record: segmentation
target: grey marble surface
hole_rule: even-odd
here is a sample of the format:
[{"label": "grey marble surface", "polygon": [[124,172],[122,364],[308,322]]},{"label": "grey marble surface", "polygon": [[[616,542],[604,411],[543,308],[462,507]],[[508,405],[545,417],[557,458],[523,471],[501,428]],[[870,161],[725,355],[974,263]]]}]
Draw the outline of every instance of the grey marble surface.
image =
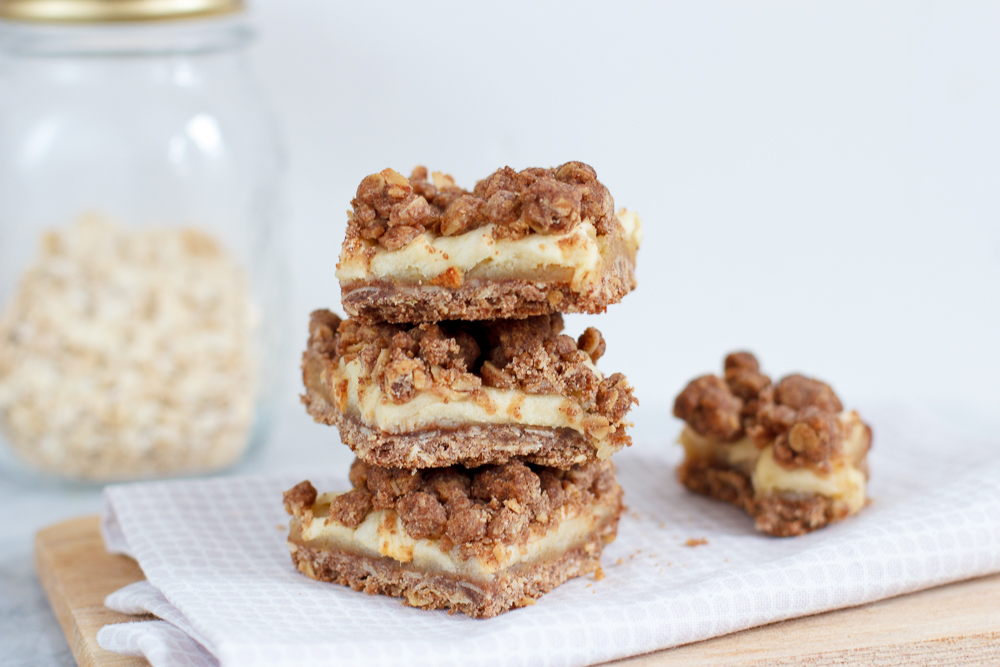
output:
[{"label": "grey marble surface", "polygon": [[[42,528],[66,519],[101,512],[101,487],[47,482],[13,470],[8,461],[0,461],[0,517],[0,664],[21,667],[70,667],[75,664],[68,646],[35,575],[32,557],[33,535]],[[335,429],[313,424],[298,405],[287,404],[282,410],[268,442],[226,475],[235,475],[268,472],[296,472],[306,477],[319,471],[342,471],[346,485],[346,472],[354,456],[340,443]],[[947,423],[956,433],[993,438],[1000,432],[1000,411],[984,406],[975,407],[938,403],[908,404]],[[632,432],[637,447],[663,446],[673,442],[680,426],[670,415],[670,407],[665,405],[642,405],[634,414],[635,427]],[[885,403],[872,404],[881,408]]]}]

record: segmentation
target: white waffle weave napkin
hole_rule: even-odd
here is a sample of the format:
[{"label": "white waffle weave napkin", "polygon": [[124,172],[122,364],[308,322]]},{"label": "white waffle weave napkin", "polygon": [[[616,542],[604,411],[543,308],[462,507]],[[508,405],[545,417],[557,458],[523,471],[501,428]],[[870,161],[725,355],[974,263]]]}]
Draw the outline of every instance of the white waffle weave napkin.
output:
[{"label": "white waffle weave napkin", "polygon": [[[134,484],[108,487],[102,529],[108,551],[135,557],[148,579],[111,594],[105,604],[124,613],[151,612],[161,620],[105,626],[97,637],[103,648],[120,653],[145,656],[156,667],[341,665],[586,665],[692,642],[775,621],[864,603],[958,580],[1000,572],[1000,459],[997,444],[960,437],[912,412],[895,409],[866,414],[876,434],[870,455],[872,504],[858,516],[806,536],[774,539],[754,532],[750,518],[731,506],[686,492],[676,481],[674,469],[682,454],[670,434],[662,442],[637,445],[614,457],[628,506],[615,541],[603,551],[603,581],[590,576],[568,582],[530,606],[485,621],[404,607],[397,599],[355,592],[345,587],[310,580],[293,569],[285,541],[287,521],[280,494],[303,478],[249,477]],[[347,489],[346,472],[310,476],[319,490]],[[685,546],[691,538],[708,540],[703,546]]]}]

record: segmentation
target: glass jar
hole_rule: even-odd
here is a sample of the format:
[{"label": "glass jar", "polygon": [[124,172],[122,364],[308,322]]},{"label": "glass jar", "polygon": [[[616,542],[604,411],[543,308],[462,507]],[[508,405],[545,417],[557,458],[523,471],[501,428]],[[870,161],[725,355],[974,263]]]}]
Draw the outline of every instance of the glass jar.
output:
[{"label": "glass jar", "polygon": [[275,128],[249,72],[244,52],[252,36],[236,0],[0,0],[0,167],[0,432],[9,449],[34,468],[66,478],[104,481],[207,472],[236,463],[250,443],[263,439],[276,397],[286,287],[280,218],[283,155]]}]

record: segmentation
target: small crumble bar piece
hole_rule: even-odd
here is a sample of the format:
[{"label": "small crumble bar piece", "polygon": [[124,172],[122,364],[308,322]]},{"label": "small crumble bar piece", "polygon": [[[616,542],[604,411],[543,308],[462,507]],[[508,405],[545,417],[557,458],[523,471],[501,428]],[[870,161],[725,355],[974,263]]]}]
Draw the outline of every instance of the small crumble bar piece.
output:
[{"label": "small crumble bar piece", "polygon": [[725,357],[724,377],[708,375],[694,379],[676,398],[673,414],[687,423],[678,440],[687,454],[678,471],[679,479],[687,488],[742,507],[754,518],[756,529],[777,536],[801,535],[859,512],[866,505],[867,453],[871,445],[871,430],[854,411],[846,411],[829,384],[797,374],[789,375],[773,386],[769,377],[761,373],[757,359],[748,352],[737,352]]},{"label": "small crumble bar piece", "polygon": [[569,162],[556,168],[530,168],[518,172],[506,166],[478,183],[471,192],[458,187],[450,176],[417,167],[408,179],[389,168],[365,178],[357,189],[337,270],[345,311],[360,322],[425,322],[519,318],[557,312],[602,313],[635,287],[635,257],[642,238],[641,223],[636,213],[614,210],[614,201],[592,167],[580,162]]},{"label": "small crumble bar piece", "polygon": [[321,494],[306,480],[284,494],[286,511],[292,515],[288,545],[296,568],[310,578],[344,585],[367,593],[400,597],[406,605],[427,609],[445,609],[478,618],[492,617],[516,607],[534,604],[538,597],[571,578],[600,571],[601,548],[615,538],[622,509],[622,493],[610,461],[583,464],[566,470],[528,465],[516,460],[500,466],[487,466],[472,470],[457,466],[427,470],[411,470],[371,466],[357,458],[350,471],[351,491]]},{"label": "small crumble bar piece", "polygon": [[561,333],[563,322],[560,314],[535,316],[523,319],[476,322],[453,321],[430,324],[365,324],[322,310],[312,313],[308,347],[303,356],[304,404],[315,421],[338,426],[343,440],[361,459],[375,465],[409,468],[437,468],[457,464],[469,466],[504,463],[518,457],[535,464],[566,468],[589,461],[604,460],[631,443],[625,417],[636,400],[623,374],[602,375],[594,365],[606,348],[599,331],[590,327],[576,340]]}]

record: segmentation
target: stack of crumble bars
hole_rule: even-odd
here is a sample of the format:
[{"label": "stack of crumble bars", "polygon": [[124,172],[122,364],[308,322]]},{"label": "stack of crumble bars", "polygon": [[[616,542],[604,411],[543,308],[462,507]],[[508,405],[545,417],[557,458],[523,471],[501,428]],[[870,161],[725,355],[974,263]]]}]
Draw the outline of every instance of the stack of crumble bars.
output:
[{"label": "stack of crumble bars", "polygon": [[338,427],[342,438],[357,456],[350,470],[351,491],[319,494],[307,480],[285,493],[285,507],[292,516],[289,543],[296,568],[311,578],[343,584],[368,593],[398,596],[411,606],[489,617],[527,604],[572,577],[599,571],[602,546],[615,538],[623,499],[610,456],[630,443],[625,417],[636,399],[622,374],[604,375],[594,365],[606,349],[601,333],[589,327],[576,340],[563,334],[562,312],[600,313],[635,287],[635,257],[642,236],[637,215],[615,210],[612,197],[590,166],[572,161],[554,169],[499,170],[466,192],[449,177],[417,168],[408,180],[390,169],[367,177],[358,188],[337,273],[348,320],[325,310],[312,313],[308,348],[303,357],[304,403],[315,420]]}]

